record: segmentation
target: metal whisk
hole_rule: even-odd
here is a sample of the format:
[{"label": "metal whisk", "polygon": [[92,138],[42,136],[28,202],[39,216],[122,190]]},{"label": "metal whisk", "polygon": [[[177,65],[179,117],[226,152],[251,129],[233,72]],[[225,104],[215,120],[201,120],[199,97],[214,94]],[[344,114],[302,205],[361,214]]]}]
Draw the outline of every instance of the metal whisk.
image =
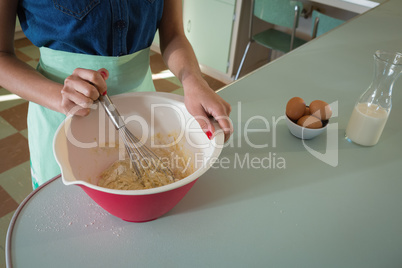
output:
[{"label": "metal whisk", "polygon": [[115,127],[118,131],[120,136],[124,143],[125,148],[131,161],[133,167],[138,177],[141,178],[145,174],[147,170],[151,172],[155,171],[165,175],[169,180],[174,181],[173,173],[168,167],[164,166],[160,158],[150,149],[144,144],[135,136],[131,132],[126,126],[120,114],[115,106],[107,94],[99,96],[99,101],[102,105]]}]

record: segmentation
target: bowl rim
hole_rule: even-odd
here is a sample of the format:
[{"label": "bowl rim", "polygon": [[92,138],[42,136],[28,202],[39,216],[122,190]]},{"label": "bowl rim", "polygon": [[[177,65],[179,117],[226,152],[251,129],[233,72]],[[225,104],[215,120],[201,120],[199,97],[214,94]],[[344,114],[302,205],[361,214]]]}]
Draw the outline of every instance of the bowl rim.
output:
[{"label": "bowl rim", "polygon": [[[133,190],[121,190],[105,188],[85,181],[79,180],[74,177],[74,180],[66,180],[64,174],[68,172],[62,166],[56,148],[56,143],[62,130],[67,123],[70,123],[74,116],[72,115],[68,115],[59,126],[53,140],[53,150],[56,161],[60,167],[62,180],[65,185],[74,185],[85,186],[92,189],[106,193],[120,195],[147,195],[156,194],[176,189],[192,182],[197,179],[207,171],[215,162],[218,158],[222,150],[224,142],[224,133],[217,122],[213,122],[215,129],[215,135],[210,141],[211,145],[215,147],[215,148],[210,157],[208,157],[201,167],[196,170],[190,175],[178,181],[162,186],[149,189]],[[176,94],[150,91],[151,92],[130,92],[111,96],[112,100],[123,98],[134,95],[139,96],[156,96],[166,98],[172,101],[179,102],[180,104],[184,104],[184,97]]]}]

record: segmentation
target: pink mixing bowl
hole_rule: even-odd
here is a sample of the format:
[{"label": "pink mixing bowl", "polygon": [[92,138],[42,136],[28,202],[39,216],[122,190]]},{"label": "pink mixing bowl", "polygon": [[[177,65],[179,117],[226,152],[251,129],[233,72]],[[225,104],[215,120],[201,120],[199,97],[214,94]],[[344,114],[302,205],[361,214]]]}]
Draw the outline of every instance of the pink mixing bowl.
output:
[{"label": "pink mixing bowl", "polygon": [[156,219],[171,210],[186,194],[191,188],[199,177],[208,170],[217,159],[223,147],[224,137],[223,133],[215,123],[216,135],[210,140],[205,135],[193,117],[189,114],[184,105],[183,97],[174,94],[151,92],[139,92],[137,93],[129,93],[111,97],[130,130],[138,137],[144,138],[143,142],[152,147],[150,137],[158,133],[164,135],[173,133],[178,139],[183,141],[184,149],[191,153],[194,172],[185,178],[174,183],[152,189],[136,190],[121,190],[109,189],[97,186],[100,175],[108,166],[119,158],[119,150],[111,146],[118,141],[118,135],[102,107],[96,104],[88,117],[69,116],[60,126],[54,138],[54,151],[56,159],[61,169],[63,183],[67,185],[79,185],[94,201],[111,214],[126,221],[135,222],[142,222]]}]

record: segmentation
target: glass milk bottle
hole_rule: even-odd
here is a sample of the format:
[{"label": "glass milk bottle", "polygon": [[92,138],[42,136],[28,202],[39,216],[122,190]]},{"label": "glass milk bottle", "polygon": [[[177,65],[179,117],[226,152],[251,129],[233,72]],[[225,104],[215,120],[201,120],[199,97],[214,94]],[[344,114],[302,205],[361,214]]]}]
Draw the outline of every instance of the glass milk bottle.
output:
[{"label": "glass milk bottle", "polygon": [[391,110],[392,104],[392,90],[394,83],[402,71],[402,53],[392,53],[378,50],[374,53],[374,79],[369,87],[360,97],[357,101],[346,129],[346,138],[358,144],[365,146],[373,146],[377,143],[381,135]]}]

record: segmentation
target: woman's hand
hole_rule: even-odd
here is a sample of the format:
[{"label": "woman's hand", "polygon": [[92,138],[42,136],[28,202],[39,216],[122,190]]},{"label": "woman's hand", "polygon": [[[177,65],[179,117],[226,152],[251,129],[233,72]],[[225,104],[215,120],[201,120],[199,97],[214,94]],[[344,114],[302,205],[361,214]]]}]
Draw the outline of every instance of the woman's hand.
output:
[{"label": "woman's hand", "polygon": [[231,106],[217,94],[206,84],[205,79],[202,82],[188,89],[185,90],[185,104],[188,111],[192,114],[208,137],[211,139],[215,132],[215,128],[211,122],[211,120],[215,119],[224,132],[225,136],[225,141],[227,141],[233,131],[233,127],[229,117],[231,110]]},{"label": "woman's hand", "polygon": [[109,74],[107,70],[103,68],[97,71],[86,69],[78,68],[73,71],[72,75],[68,76],[64,81],[64,85],[61,91],[62,98],[61,103],[61,109],[66,115],[70,114],[82,116],[85,116],[89,114],[91,105],[99,98],[100,94],[105,94],[107,89],[106,80],[108,78]]},{"label": "woman's hand", "polygon": [[183,86],[185,99],[186,108],[196,119],[206,134],[210,139],[214,135],[215,130],[209,118],[212,117],[219,123],[225,134],[225,141],[228,140],[233,129],[229,116],[231,109],[230,105],[225,101],[211,89],[203,78],[196,58],[192,48],[184,33],[182,15],[182,0],[165,0],[162,19],[159,28],[160,46],[163,58],[169,68],[181,82]]}]

